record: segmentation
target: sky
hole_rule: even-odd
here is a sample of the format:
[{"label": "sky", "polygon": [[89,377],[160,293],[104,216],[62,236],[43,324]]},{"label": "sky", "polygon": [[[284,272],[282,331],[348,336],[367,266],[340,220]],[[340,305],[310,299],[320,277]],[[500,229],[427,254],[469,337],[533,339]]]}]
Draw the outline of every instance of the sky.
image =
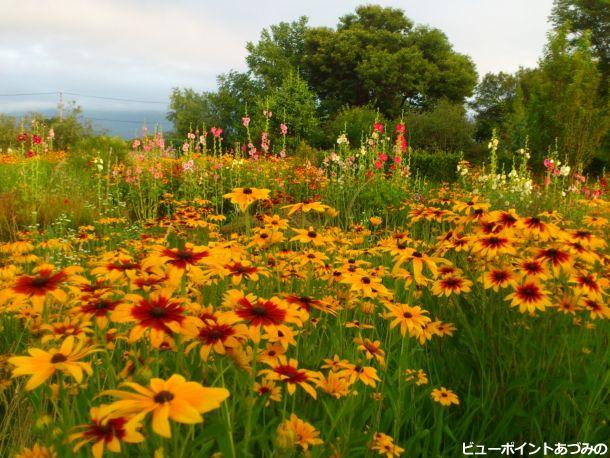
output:
[{"label": "sky", "polygon": [[[262,28],[283,21],[291,21],[302,15],[308,16],[311,26],[336,26],[339,17],[353,11],[359,4],[372,3],[401,8],[415,23],[428,25],[443,30],[457,51],[471,56],[479,74],[502,71],[513,72],[521,66],[535,66],[541,54],[549,27],[548,21],[552,0],[337,0],[232,0],[166,0],[56,0],[47,2],[38,0],[0,0],[0,94],[47,92],[58,91],[159,102],[147,104],[64,96],[87,109],[110,110],[164,109],[172,87],[191,87],[199,91],[215,89],[217,75],[228,70],[245,70],[246,42],[257,40]],[[57,95],[0,98],[0,112],[47,109],[57,105]]]}]

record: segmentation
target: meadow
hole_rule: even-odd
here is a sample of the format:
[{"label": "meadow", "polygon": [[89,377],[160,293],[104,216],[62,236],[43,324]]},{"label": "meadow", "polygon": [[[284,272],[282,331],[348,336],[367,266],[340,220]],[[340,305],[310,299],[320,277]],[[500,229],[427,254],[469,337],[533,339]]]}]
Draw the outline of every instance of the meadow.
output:
[{"label": "meadow", "polygon": [[[122,150],[56,151],[53,132],[38,124],[21,132],[16,147],[0,155],[0,456],[37,457],[95,456],[334,457],[456,457],[476,446],[528,453],[546,444],[557,455],[570,444],[605,445],[610,435],[609,257],[608,246],[610,209],[605,178],[587,177],[558,152],[550,152],[542,164],[530,164],[528,148],[508,153],[510,162],[498,160],[503,146],[492,137],[486,162],[478,166],[449,155],[426,154],[408,149],[404,124],[372,126],[360,145],[341,134],[334,149],[315,157],[296,155],[286,147],[286,126],[253,142],[244,117],[244,144],[223,145],[221,128],[193,130],[179,147],[170,147],[160,133],[146,132]],[[445,174],[432,180],[430,171]]]}]

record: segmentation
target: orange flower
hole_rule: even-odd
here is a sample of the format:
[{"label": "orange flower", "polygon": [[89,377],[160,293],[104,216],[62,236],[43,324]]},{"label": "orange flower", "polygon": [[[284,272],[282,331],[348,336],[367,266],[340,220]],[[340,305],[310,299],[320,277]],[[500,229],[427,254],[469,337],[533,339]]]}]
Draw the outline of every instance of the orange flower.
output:
[{"label": "orange flower", "polygon": [[526,280],[525,282],[515,287],[514,292],[506,296],[506,300],[511,300],[511,306],[518,307],[521,313],[526,313],[535,314],[536,310],[544,311],[546,307],[550,305],[549,293],[540,286],[537,282],[530,280]]},{"label": "orange flower", "polygon": [[316,400],[317,396],[315,388],[311,384],[315,384],[322,378],[320,373],[304,369],[299,369],[297,360],[292,358],[288,360],[285,355],[279,355],[275,361],[268,362],[272,369],[264,369],[259,372],[259,375],[264,375],[268,380],[281,382],[287,385],[288,394],[294,394],[298,385]]},{"label": "orange flower", "polygon": [[136,392],[109,389],[101,394],[113,396],[120,399],[107,406],[106,411],[115,415],[135,416],[140,419],[152,412],[152,428],[154,432],[164,437],[171,437],[169,419],[182,423],[191,424],[203,422],[202,414],[218,408],[229,395],[229,391],[224,388],[217,388],[205,387],[196,382],[187,381],[181,375],[175,374],[166,380],[155,378],[151,379],[148,387],[133,383],[127,382],[123,384]]},{"label": "orange flower", "polygon": [[9,358],[8,362],[16,367],[13,370],[12,376],[31,375],[25,387],[26,390],[32,390],[43,383],[57,371],[59,371],[71,376],[78,383],[82,382],[84,372],[91,376],[92,370],[90,363],[79,361],[84,357],[96,351],[93,347],[84,347],[84,341],[75,341],[75,336],[69,336],[62,343],[59,349],[53,349],[46,351],[40,349],[34,348],[28,350],[29,356],[18,356]]},{"label": "orange flower", "polygon": [[129,337],[130,342],[135,342],[139,340],[147,333],[153,348],[159,348],[166,337],[171,337],[173,333],[184,333],[197,327],[200,323],[200,319],[186,314],[185,300],[180,298],[173,298],[166,292],[155,292],[147,299],[138,295],[126,295],[125,299],[128,303],[119,305],[111,314],[111,320],[120,323],[136,323],[131,330]]},{"label": "orange flower", "polygon": [[90,442],[93,443],[92,452],[94,458],[101,458],[106,447],[110,452],[121,453],[121,442],[132,443],[144,442],[144,436],[136,430],[140,427],[137,417],[130,419],[106,412],[104,408],[96,407],[90,408],[91,423],[75,427],[81,431],[71,434],[68,439],[71,442],[79,440],[72,450],[76,453],[82,446]]},{"label": "orange flower", "polygon": [[267,199],[271,190],[265,189],[250,188],[246,187],[247,188],[236,188],[230,193],[226,194],[222,197],[230,199],[232,203],[236,204],[240,209],[243,212],[253,203],[258,200]]},{"label": "orange flower", "polygon": [[435,389],[431,392],[431,396],[434,401],[439,403],[444,406],[447,407],[453,404],[458,405],[460,404],[459,398],[453,391],[449,390],[444,387],[439,388],[441,389]]}]

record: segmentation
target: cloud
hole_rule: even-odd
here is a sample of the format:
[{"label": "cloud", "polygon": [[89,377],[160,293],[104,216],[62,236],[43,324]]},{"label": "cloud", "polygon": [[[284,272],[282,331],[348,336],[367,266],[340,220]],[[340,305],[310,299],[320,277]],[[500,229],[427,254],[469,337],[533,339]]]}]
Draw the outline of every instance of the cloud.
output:
[{"label": "cloud", "polygon": [[[52,3],[33,0],[4,0],[0,24],[0,92],[67,91],[133,98],[165,99],[173,86],[189,86],[199,90],[214,89],[216,75],[232,69],[245,69],[245,42],[257,39],[262,28],[281,21],[291,21],[302,15],[310,16],[310,25],[334,26],[341,17],[366,0],[310,0],[306,2],[269,0],[220,2],[216,0],[176,0],[172,1],[136,0],[56,0]],[[415,22],[438,27],[446,33],[457,51],[471,55],[480,73],[503,70],[514,71],[521,65],[534,66],[544,43],[552,0],[426,0],[379,0],[373,2],[404,9]],[[0,111],[30,101],[1,101]],[[39,103],[55,103],[42,98]]]}]

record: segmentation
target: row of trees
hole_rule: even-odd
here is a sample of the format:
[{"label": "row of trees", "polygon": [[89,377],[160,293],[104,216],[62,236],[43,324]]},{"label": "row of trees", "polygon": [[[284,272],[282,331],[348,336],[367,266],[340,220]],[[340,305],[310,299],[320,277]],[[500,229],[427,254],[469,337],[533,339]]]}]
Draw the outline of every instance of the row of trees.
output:
[{"label": "row of trees", "polygon": [[202,124],[221,126],[228,143],[243,139],[242,116],[253,113],[251,126],[255,134],[264,127],[256,121],[262,111],[273,112],[270,128],[279,131],[279,123],[288,125],[289,143],[293,147],[302,141],[320,147],[329,147],[345,128],[353,145],[358,146],[362,134],[376,118],[389,121],[406,120],[411,147],[437,150],[473,150],[476,141],[486,144],[494,127],[514,150],[528,142],[533,154],[543,155],[550,146],[570,155],[575,162],[588,163],[598,154],[608,154],[609,105],[610,3],[606,0],[556,0],[551,17],[553,25],[546,48],[537,68],[520,70],[514,74],[485,74],[478,86],[475,66],[469,57],[454,51],[447,37],[440,30],[414,24],[402,10],[371,5],[358,7],[356,11],[341,18],[335,28],[309,26],[306,16],[290,23],[283,22],[262,31],[258,42],[247,43],[247,70],[219,75],[217,91],[200,93],[190,89],[173,89],[169,116],[180,136]]},{"label": "row of trees", "polygon": [[370,127],[372,118],[397,119],[404,113],[413,117],[440,108],[461,111],[460,122],[466,128],[464,101],[473,94],[477,79],[475,67],[470,58],[454,51],[448,39],[440,30],[416,25],[399,9],[370,5],[357,8],[355,13],[341,17],[336,28],[310,27],[306,16],[290,23],[283,22],[262,31],[258,42],[246,44],[248,71],[228,73],[218,76],[218,91],[197,93],[191,89],[173,89],[169,117],[179,133],[184,133],[202,122],[223,126],[227,141],[240,139],[241,119],[245,112],[259,113],[265,110],[273,112],[272,128],[278,128],[279,123],[287,124],[293,145],[303,140],[316,146],[330,146],[349,120],[360,119],[360,123],[348,127],[354,134],[349,136],[353,144],[359,145],[362,126]]},{"label": "row of trees", "polygon": [[537,68],[520,70],[513,74],[502,73],[485,75],[475,91],[475,96],[470,104],[475,114],[476,123],[475,138],[480,141],[486,141],[491,135],[492,129],[498,129],[505,142],[514,149],[522,147],[527,140],[533,153],[541,157],[550,148],[556,149],[562,154],[568,154],[572,162],[586,165],[595,160],[598,169],[609,162],[610,144],[610,104],[609,93],[610,71],[610,2],[606,0],[557,0],[551,15],[553,26],[544,53]]}]

